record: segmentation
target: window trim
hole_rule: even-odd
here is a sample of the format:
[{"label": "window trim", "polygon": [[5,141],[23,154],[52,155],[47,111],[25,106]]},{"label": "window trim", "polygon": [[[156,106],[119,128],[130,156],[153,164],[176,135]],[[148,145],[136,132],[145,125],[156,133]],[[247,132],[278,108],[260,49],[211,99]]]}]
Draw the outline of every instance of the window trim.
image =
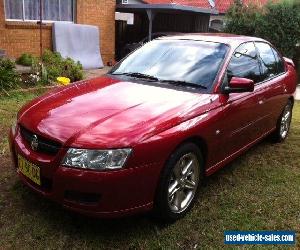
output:
[{"label": "window trim", "polygon": [[[274,55],[276,58],[277,61],[277,58],[274,53],[274,50],[276,52],[278,56],[282,61],[284,65],[284,72],[281,73],[286,73],[287,71],[287,69],[284,58],[283,57],[279,51],[273,46],[270,44],[270,45],[272,49],[272,51]],[[278,62],[279,64],[279,61]]]},{"label": "window trim", "polygon": [[[6,7],[6,0],[3,0],[4,4],[4,13],[5,21],[12,22],[18,22],[27,23],[25,22],[31,23],[35,23],[39,21],[41,20],[39,19],[35,20],[29,19],[25,19],[25,0],[22,0],[22,19],[13,19],[7,18]],[[55,22],[61,22],[72,23],[76,23],[77,2],[77,0],[72,0],[72,21],[51,20],[42,19],[42,22],[48,24],[46,23],[51,24]],[[61,19],[61,8],[59,8],[59,19]],[[60,4],[62,0],[58,0],[60,6]]]},{"label": "window trim", "polygon": [[[227,65],[224,73],[223,80],[222,79],[223,83],[220,85],[224,87],[223,85],[225,84],[227,85],[230,83],[228,82],[226,84],[225,79],[227,79],[227,81],[228,81],[227,72],[233,56],[236,52],[239,47],[248,43],[252,43],[254,45],[256,53],[256,57],[257,57],[256,59],[259,67],[260,75],[262,74],[261,69],[260,61],[259,59],[259,55],[257,49],[255,45],[255,41],[248,41],[244,42],[238,45],[239,46],[235,48],[235,49],[231,55],[231,57]],[[262,82],[256,82],[258,83],[253,83],[256,85],[260,84]]]},{"label": "window trim", "polygon": [[[276,61],[277,61],[276,56],[274,54],[273,50],[275,50],[279,56],[283,61],[284,63],[284,60],[282,56],[276,48],[271,44],[265,41],[253,41],[254,44],[257,51],[257,54],[259,58],[259,62],[261,71],[261,76],[263,73],[262,74],[261,58],[260,53],[256,45],[256,43],[263,43],[269,45],[272,50],[272,54],[273,54]],[[285,74],[286,74],[287,70],[285,66],[285,71],[275,75],[273,77],[269,78],[257,83],[255,83],[255,85],[259,85],[270,81],[276,78]]]},{"label": "window trim", "polygon": [[[223,89],[226,85],[230,84],[228,83],[227,72],[228,68],[232,59],[232,57],[238,48],[243,45],[247,43],[253,43],[255,47],[257,55],[258,62],[260,70],[260,74],[262,75],[261,65],[260,58],[260,54],[257,48],[256,43],[264,43],[268,44],[271,48],[275,50],[283,61],[284,62],[283,56],[281,54],[273,45],[265,41],[253,40],[255,41],[247,41],[242,43],[236,48],[235,49],[231,55],[231,57],[227,65],[221,80],[220,89]],[[272,77],[273,78],[266,79],[262,81],[255,83],[255,87],[256,86],[263,84],[276,78],[282,76],[287,73],[287,69],[285,65],[285,71]],[[275,58],[275,55],[274,56]]]}]

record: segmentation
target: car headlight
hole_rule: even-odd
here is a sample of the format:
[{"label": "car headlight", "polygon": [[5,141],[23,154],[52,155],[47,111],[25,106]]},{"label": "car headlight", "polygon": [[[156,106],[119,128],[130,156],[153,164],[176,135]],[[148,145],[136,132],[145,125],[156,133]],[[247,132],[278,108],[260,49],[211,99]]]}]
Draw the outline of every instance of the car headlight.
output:
[{"label": "car headlight", "polygon": [[83,149],[69,148],[67,153],[62,162],[62,165],[71,167],[87,169],[103,170],[108,169],[119,169],[123,167],[127,159],[131,152],[131,149],[123,149],[101,150],[95,150]]}]

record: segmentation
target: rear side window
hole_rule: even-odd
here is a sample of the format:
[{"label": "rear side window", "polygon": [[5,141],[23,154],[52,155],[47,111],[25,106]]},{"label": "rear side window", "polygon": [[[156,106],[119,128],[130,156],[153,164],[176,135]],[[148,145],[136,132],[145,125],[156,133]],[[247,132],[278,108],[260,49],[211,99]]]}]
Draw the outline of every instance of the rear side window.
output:
[{"label": "rear side window", "polygon": [[278,65],[277,61],[273,52],[273,50],[269,44],[260,42],[257,42],[256,45],[257,48],[260,56],[260,60],[262,69],[262,80],[267,80],[271,78],[272,78],[278,74]]},{"label": "rear side window", "polygon": [[284,73],[285,71],[285,66],[283,58],[281,57],[277,51],[273,48],[272,49],[272,50],[276,59],[277,63],[277,70],[278,74]]},{"label": "rear side window", "polygon": [[227,74],[229,82],[230,81],[232,77],[238,77],[247,78],[252,80],[256,83],[260,82],[261,80],[261,74],[256,49],[253,42],[249,42],[241,45],[237,48],[232,57],[228,67],[227,70]]}]

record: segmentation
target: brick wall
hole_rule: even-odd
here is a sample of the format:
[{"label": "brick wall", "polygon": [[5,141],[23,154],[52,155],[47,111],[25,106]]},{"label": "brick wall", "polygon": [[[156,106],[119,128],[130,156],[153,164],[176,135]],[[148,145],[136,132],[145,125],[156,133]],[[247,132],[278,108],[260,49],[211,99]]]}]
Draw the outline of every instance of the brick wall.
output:
[{"label": "brick wall", "polygon": [[[115,22],[114,18],[115,8],[115,0],[77,0],[77,11],[76,22],[80,24],[86,24],[95,25],[100,28],[101,48],[100,48],[103,60],[105,64],[114,59],[115,49]],[[39,27],[36,23],[22,22],[17,22],[5,21],[4,4],[4,0],[0,0],[0,49],[6,50],[7,55],[15,58],[19,56],[23,53],[31,53],[35,55],[39,55],[40,47],[40,36]],[[48,24],[43,27],[43,48],[52,49],[52,31],[51,24]]]}]

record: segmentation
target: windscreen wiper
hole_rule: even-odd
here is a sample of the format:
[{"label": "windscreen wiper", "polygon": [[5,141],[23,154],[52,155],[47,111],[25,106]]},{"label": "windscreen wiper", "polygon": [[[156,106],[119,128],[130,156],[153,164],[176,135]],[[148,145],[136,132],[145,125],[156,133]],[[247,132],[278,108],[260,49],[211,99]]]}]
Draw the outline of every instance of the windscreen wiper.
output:
[{"label": "windscreen wiper", "polygon": [[156,81],[160,80],[156,77],[149,75],[137,72],[125,72],[121,73],[112,73],[112,75],[123,75],[130,76],[138,78],[142,78],[151,80]]},{"label": "windscreen wiper", "polygon": [[207,87],[203,85],[195,83],[183,81],[177,80],[161,80],[160,82],[172,84],[178,86],[185,86],[195,88],[207,89]]}]

